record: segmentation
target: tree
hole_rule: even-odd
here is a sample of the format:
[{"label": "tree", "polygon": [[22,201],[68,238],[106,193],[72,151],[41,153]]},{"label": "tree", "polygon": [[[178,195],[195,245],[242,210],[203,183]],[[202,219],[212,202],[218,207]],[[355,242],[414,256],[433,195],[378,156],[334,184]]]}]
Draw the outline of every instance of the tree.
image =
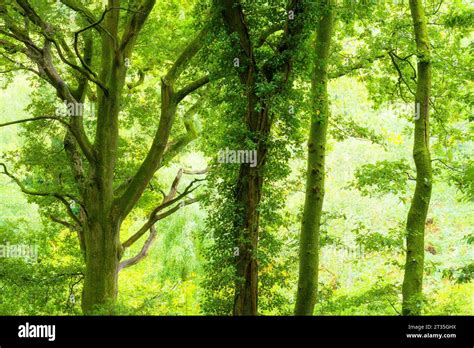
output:
[{"label": "tree", "polygon": [[[121,123],[119,115],[125,108],[124,93],[143,82],[143,76],[135,83],[126,83],[128,69],[141,33],[155,5],[155,0],[144,0],[134,4],[118,0],[109,0],[105,10],[89,8],[74,0],[62,0],[68,11],[86,23],[81,29],[72,32],[61,25],[61,18],[51,19],[45,14],[52,9],[35,7],[27,0],[20,0],[0,5],[2,54],[5,63],[32,73],[54,88],[58,98],[77,110],[68,120],[62,117],[45,115],[7,123],[1,126],[19,123],[54,121],[64,126],[63,143],[70,172],[66,174],[71,192],[64,192],[64,187],[56,187],[57,191],[38,191],[28,188],[22,179],[9,171],[6,164],[2,164],[4,173],[17,183],[25,194],[49,198],[41,202],[45,207],[53,201],[59,201],[66,210],[69,221],[53,216],[53,220],[77,232],[84,256],[85,268],[82,302],[83,313],[92,313],[97,305],[114,303],[118,292],[117,276],[120,269],[136,262],[144,255],[155,234],[154,223],[196,199],[184,199],[196,188],[194,180],[182,193],[177,194],[177,186],[184,171],[180,171],[170,191],[150,214],[144,226],[124,242],[120,240],[121,225],[137,204],[158,171],[195,137],[192,127],[187,127],[190,133],[171,141],[170,136],[179,104],[190,94],[209,82],[209,76],[205,75],[191,81],[179,83],[184,71],[190,66],[190,62],[204,44],[209,30],[205,27],[177,54],[177,58],[161,79],[161,100],[159,121],[150,147],[138,168],[123,180],[115,174],[120,170],[127,175],[118,163]],[[125,249],[140,239],[149,229],[151,233],[140,254],[130,260],[121,261]],[[94,125],[85,126],[83,108],[85,101],[95,104]],[[192,74],[188,74],[187,79],[193,78]]]},{"label": "tree", "polygon": [[417,53],[417,85],[415,99],[415,110],[419,110],[419,114],[415,119],[415,125],[413,155],[416,167],[416,186],[407,218],[406,227],[407,236],[406,241],[407,252],[403,285],[403,305],[402,310],[404,315],[417,315],[421,313],[424,264],[424,242],[425,226],[431,194],[432,184],[432,173],[429,143],[430,134],[429,121],[429,115],[431,83],[431,62],[430,45],[427,28],[427,23],[422,2],[418,0],[410,0],[410,7],[414,29]]},{"label": "tree", "polygon": [[[415,171],[403,155],[391,161],[379,161],[374,164],[363,165],[356,173],[359,188],[363,194],[395,193],[404,203],[406,190],[412,187],[411,182],[415,183],[414,192],[403,232],[407,242],[404,285],[402,290],[404,313],[421,313],[424,253],[425,225],[431,194],[432,183],[450,172],[449,176],[460,178],[454,180],[462,191],[465,187],[459,174],[469,167],[463,145],[451,146],[455,143],[463,144],[469,136],[468,112],[470,101],[462,81],[466,81],[465,58],[469,48],[463,43],[466,39],[467,9],[464,5],[427,2],[424,9],[421,4],[406,6],[400,3],[375,7],[371,25],[380,26],[380,32],[367,35],[365,39],[374,50],[385,52],[388,59],[378,59],[370,73],[363,76],[375,106],[381,108],[392,102],[408,105],[415,99],[414,112],[404,112],[397,107],[400,116],[411,121],[415,118],[413,154],[417,175],[412,175]],[[440,212],[433,210],[432,214],[436,216]],[[433,152],[437,158],[430,159]],[[431,69],[439,72],[432,75]],[[414,66],[417,57],[418,67]]]},{"label": "tree", "polygon": [[[238,63],[243,65],[239,70],[239,80],[244,89],[246,108],[243,120],[246,128],[250,135],[250,141],[257,154],[257,162],[254,167],[249,163],[241,163],[234,190],[235,214],[234,226],[236,247],[238,251],[235,262],[236,274],[233,315],[256,315],[258,311],[257,305],[258,293],[258,263],[257,256],[259,236],[259,207],[262,197],[262,189],[268,150],[268,142],[274,117],[271,110],[272,101],[288,87],[291,86],[291,69],[292,53],[303,40],[303,31],[305,16],[305,8],[304,1],[294,0],[289,1],[285,11],[286,19],[281,23],[275,23],[267,28],[257,40],[250,35],[251,31],[240,1],[231,1],[221,0],[216,2],[222,14],[223,21],[228,34],[233,38],[238,50],[237,55]],[[268,37],[274,33],[282,30],[283,34],[277,43],[274,53],[266,59],[259,59],[258,48],[262,47]]]},{"label": "tree", "polygon": [[319,244],[321,219],[324,196],[325,164],[327,133],[329,118],[329,108],[327,87],[328,77],[328,61],[334,22],[334,6],[323,1],[321,5],[321,13],[317,28],[315,48],[314,66],[311,81],[311,95],[313,108],[311,119],[311,124],[307,148],[308,147],[306,179],[306,194],[302,219],[299,252],[299,274],[295,310],[295,315],[312,315],[317,298],[319,257],[320,248]]}]

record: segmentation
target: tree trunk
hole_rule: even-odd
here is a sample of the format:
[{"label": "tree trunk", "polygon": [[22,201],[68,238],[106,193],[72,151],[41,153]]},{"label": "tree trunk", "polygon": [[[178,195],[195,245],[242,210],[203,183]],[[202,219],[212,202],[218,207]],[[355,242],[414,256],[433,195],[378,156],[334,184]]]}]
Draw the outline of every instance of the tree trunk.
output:
[{"label": "tree trunk", "polygon": [[83,224],[84,227],[82,232],[85,246],[85,275],[82,294],[82,310],[85,315],[90,315],[95,313],[108,314],[113,312],[113,307],[117,298],[118,288],[118,268],[123,249],[120,240],[120,232],[121,218],[112,212],[112,197],[105,194],[108,192],[99,189],[101,181],[93,180],[93,176],[90,182],[91,187],[85,191],[85,204],[87,212],[87,216]]},{"label": "tree trunk", "polygon": [[87,231],[85,231],[86,257],[86,266],[82,297],[82,307],[84,314],[93,314],[95,310],[100,309],[100,306],[107,306],[106,311],[110,313],[117,298],[118,286],[118,269],[121,253],[121,246],[119,238],[119,226],[107,218],[98,218],[91,222]]},{"label": "tree trunk", "polygon": [[258,264],[257,260],[259,221],[258,205],[261,198],[261,192],[263,180],[259,166],[252,168],[247,164],[243,164],[240,170],[237,188],[236,204],[244,209],[244,217],[241,226],[237,226],[237,231],[243,233],[236,236],[239,252],[236,264],[236,282],[233,315],[257,315],[258,283]]},{"label": "tree trunk", "polygon": [[402,315],[420,315],[422,303],[422,290],[424,259],[424,240],[425,224],[431,195],[432,181],[431,163],[429,145],[429,103],[431,84],[431,66],[430,49],[422,0],[410,0],[410,6],[414,27],[418,59],[417,68],[417,86],[415,100],[415,111],[418,105],[419,114],[415,119],[414,143],[413,154],[417,172],[415,192],[411,204],[407,218],[406,229],[407,234],[406,241],[407,252],[406,257],[405,271],[402,291],[403,295]]},{"label": "tree trunk", "polygon": [[233,315],[258,315],[258,261],[257,256],[259,233],[259,213],[258,206],[261,200],[263,181],[263,173],[267,148],[266,140],[271,128],[268,116],[269,105],[265,105],[262,100],[263,109],[256,113],[255,108],[258,99],[255,94],[249,95],[246,119],[247,126],[256,136],[254,140],[257,150],[257,165],[252,167],[247,163],[241,164],[236,189],[236,200],[237,209],[242,211],[243,220],[238,220],[236,228],[236,240],[239,250],[236,265],[236,282]]},{"label": "tree trunk", "polygon": [[312,76],[312,102],[314,106],[308,143],[308,152],[305,202],[301,228],[299,252],[299,276],[295,310],[295,315],[312,315],[317,298],[319,255],[319,242],[320,226],[324,194],[326,137],[329,113],[327,86],[327,68],[333,25],[333,11],[330,5],[323,7],[323,13],[317,28],[317,36],[315,46],[315,64]]},{"label": "tree trunk", "polygon": [[[285,35],[278,45],[276,55],[260,68],[255,57],[253,45],[240,1],[232,1],[220,0],[217,4],[229,34],[235,34],[240,43],[238,57],[240,62],[245,63],[245,69],[239,72],[240,82],[246,87],[247,110],[244,121],[247,128],[254,137],[253,141],[257,150],[257,166],[253,168],[248,164],[241,164],[236,186],[235,201],[237,210],[235,227],[236,235],[236,241],[239,251],[236,262],[236,278],[233,315],[257,315],[258,262],[257,257],[259,218],[258,206],[261,200],[263,181],[263,173],[267,151],[267,146],[266,142],[271,128],[269,113],[271,99],[282,92],[288,84],[291,68],[292,51],[303,41],[304,1],[298,0],[289,1],[288,7],[293,13],[286,21],[284,28]],[[266,82],[273,82],[279,87],[264,96],[256,95],[257,77],[263,74]],[[274,78],[282,74],[283,79],[279,76],[279,81]]]},{"label": "tree trunk", "polygon": [[[86,266],[82,302],[84,314],[93,314],[96,308],[106,304],[114,305],[117,295],[117,273],[124,246],[120,242],[120,225],[137,203],[158,169],[169,160],[195,136],[187,137],[177,146],[169,145],[169,138],[178,104],[187,96],[209,82],[209,74],[188,83],[175,92],[174,83],[189,66],[191,60],[207,41],[210,25],[204,27],[194,39],[180,53],[162,81],[162,101],[159,122],[151,147],[134,176],[120,183],[114,192],[114,179],[118,180],[117,158],[119,151],[119,113],[123,107],[123,94],[127,71],[137,39],[157,0],[142,0],[132,9],[125,9],[120,0],[109,0],[98,22],[84,5],[76,3],[67,5],[70,9],[87,18],[90,25],[75,33],[74,52],[61,35],[61,28],[44,20],[27,1],[17,1],[15,12],[21,8],[21,26],[25,21],[31,22],[34,37],[30,37],[30,31],[20,32],[3,3],[0,10],[6,36],[24,46],[21,50],[33,64],[38,66],[38,75],[52,86],[61,100],[75,106],[82,106],[87,98],[97,106],[94,142],[89,139],[84,126],[82,110],[68,121],[60,121],[67,129],[64,144],[76,187],[81,197],[63,196],[59,194],[23,192],[40,196],[52,196],[64,204],[73,223],[50,217],[55,221],[77,231]],[[21,53],[18,45],[2,40],[2,46],[7,44],[10,53]],[[78,215],[72,208],[69,197],[80,206]],[[94,51],[96,45],[101,48],[96,61]],[[44,45],[38,45],[33,42],[44,37]],[[93,99],[88,93],[94,86],[96,90]],[[69,72],[62,63],[74,69]],[[78,57],[81,63],[78,67],[75,62]],[[94,32],[99,35],[96,43]],[[62,75],[70,77],[66,82]],[[62,56],[61,50],[69,57]],[[57,64],[63,65],[59,70]]]}]

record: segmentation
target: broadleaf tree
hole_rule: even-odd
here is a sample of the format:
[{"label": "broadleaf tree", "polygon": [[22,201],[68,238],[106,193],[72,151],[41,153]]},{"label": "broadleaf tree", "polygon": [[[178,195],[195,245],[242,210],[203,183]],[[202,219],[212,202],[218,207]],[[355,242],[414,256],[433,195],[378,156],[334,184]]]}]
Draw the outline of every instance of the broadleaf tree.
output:
[{"label": "broadleaf tree", "polygon": [[[64,148],[63,161],[70,168],[61,172],[68,187],[61,185],[41,191],[30,188],[21,175],[16,175],[5,163],[1,164],[4,174],[8,176],[28,195],[49,198],[38,202],[44,205],[51,204],[51,200],[59,202],[67,214],[65,219],[52,214],[51,219],[77,232],[85,263],[85,273],[82,297],[82,308],[85,313],[92,313],[98,305],[113,304],[117,295],[119,270],[140,260],[156,234],[153,224],[197,199],[188,197],[197,188],[196,181],[191,182],[182,193],[177,193],[177,187],[184,170],[180,170],[168,193],[158,200],[143,226],[125,241],[121,240],[121,225],[137,204],[160,169],[182,150],[195,136],[194,128],[188,124],[188,132],[182,138],[170,139],[178,107],[186,97],[209,82],[209,74],[197,72],[183,77],[183,73],[192,66],[192,59],[206,42],[210,30],[205,26],[195,32],[194,37],[176,51],[174,62],[166,69],[157,72],[162,74],[159,94],[149,93],[152,98],[159,98],[158,108],[149,110],[154,116],[152,140],[138,167],[133,171],[121,167],[122,175],[117,172],[120,140],[120,132],[127,128],[120,115],[125,109],[127,93],[144,81],[145,68],[155,68],[143,66],[136,81],[127,82],[128,69],[140,53],[135,49],[142,38],[140,34],[145,26],[157,18],[151,15],[156,4],[154,0],[146,0],[138,2],[114,0],[108,1],[105,7],[87,6],[78,1],[66,0],[45,6],[42,2],[19,1],[3,2],[0,8],[2,22],[1,37],[3,56],[13,67],[29,72],[54,91],[58,99],[67,106],[67,118],[56,114],[35,114],[30,118],[7,123],[2,126],[28,122],[54,122],[63,129],[48,135],[53,143],[61,136]],[[122,260],[125,250],[149,231],[150,234],[140,253],[130,260]],[[74,17],[79,28],[65,27],[61,12]],[[84,104],[93,105],[92,122],[85,121],[84,109]],[[60,14],[55,17],[50,15],[56,11]],[[38,135],[43,128],[37,128]],[[32,107],[37,113],[39,108]]]}]

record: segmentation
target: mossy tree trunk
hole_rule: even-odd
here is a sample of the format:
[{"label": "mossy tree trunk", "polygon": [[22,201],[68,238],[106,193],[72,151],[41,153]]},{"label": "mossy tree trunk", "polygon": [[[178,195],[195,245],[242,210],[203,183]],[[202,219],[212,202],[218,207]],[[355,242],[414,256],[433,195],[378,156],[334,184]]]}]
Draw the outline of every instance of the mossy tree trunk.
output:
[{"label": "mossy tree trunk", "polygon": [[116,225],[114,229],[113,223],[105,223],[100,221],[92,222],[90,228],[84,231],[85,236],[86,256],[85,274],[82,298],[82,309],[85,314],[89,314],[94,313],[98,306],[108,305],[113,306],[117,297],[118,289],[118,267],[120,260],[122,249],[119,238],[119,229]]},{"label": "mossy tree trunk", "polygon": [[312,315],[317,300],[319,255],[319,237],[324,194],[326,141],[329,113],[327,86],[328,79],[327,68],[334,22],[334,15],[332,6],[328,3],[321,8],[322,12],[318,25],[315,46],[315,59],[311,82],[312,103],[313,107],[308,145],[308,151],[306,181],[306,193],[301,228],[299,251],[299,275],[295,309],[295,315]]},{"label": "mossy tree trunk", "polygon": [[429,102],[431,86],[431,64],[430,47],[427,30],[426,18],[421,0],[410,0],[410,6],[414,27],[418,60],[417,67],[417,85],[415,99],[415,110],[420,110],[415,119],[413,155],[416,167],[416,186],[407,218],[406,227],[406,258],[405,271],[402,291],[403,295],[402,315],[420,315],[422,307],[422,290],[424,266],[424,242],[425,224],[431,195],[432,183],[432,174],[429,143]]},{"label": "mossy tree trunk", "polygon": [[[9,48],[11,53],[21,53],[42,71],[39,76],[54,88],[59,99],[82,110],[81,104],[88,98],[97,104],[95,131],[93,142],[89,137],[83,123],[83,113],[76,114],[68,120],[52,116],[26,119],[14,122],[19,123],[47,119],[57,120],[66,128],[64,144],[72,175],[71,181],[79,195],[31,191],[2,164],[5,174],[11,177],[26,194],[38,196],[51,196],[64,205],[71,221],[65,221],[53,216],[53,220],[77,232],[85,263],[85,271],[82,298],[82,307],[84,314],[93,314],[103,305],[113,305],[117,296],[117,278],[120,269],[133,264],[146,254],[146,250],[130,260],[120,262],[124,251],[143,236],[148,230],[152,231],[154,223],[179,209],[182,205],[171,206],[193,191],[190,187],[176,197],[178,179],[174,182],[168,198],[155,208],[146,223],[123,244],[120,240],[120,229],[123,221],[134,208],[156,172],[172,158],[196,136],[192,126],[187,125],[188,135],[169,141],[178,105],[186,96],[209,82],[209,74],[181,86],[180,90],[175,90],[176,82],[204,43],[210,28],[205,26],[194,39],[185,46],[161,81],[161,112],[152,144],[134,175],[121,182],[116,182],[117,160],[119,148],[119,114],[123,105],[124,87],[128,68],[137,39],[157,0],[144,0],[136,3],[133,10],[126,11],[120,0],[109,0],[101,16],[97,17],[78,1],[70,0],[61,2],[89,24],[76,34],[76,45],[69,47],[63,37],[62,30],[42,18],[28,0],[15,1],[22,9],[19,13],[32,24],[28,31],[20,30],[24,23],[16,24],[11,4],[0,4],[0,16],[5,23],[8,40],[2,40],[2,45]],[[100,53],[94,54],[94,47],[100,47]],[[69,60],[62,54],[59,46],[65,51]],[[196,202],[187,199],[184,205]],[[94,86],[96,93],[91,99]],[[75,206],[73,210],[71,200]]]}]

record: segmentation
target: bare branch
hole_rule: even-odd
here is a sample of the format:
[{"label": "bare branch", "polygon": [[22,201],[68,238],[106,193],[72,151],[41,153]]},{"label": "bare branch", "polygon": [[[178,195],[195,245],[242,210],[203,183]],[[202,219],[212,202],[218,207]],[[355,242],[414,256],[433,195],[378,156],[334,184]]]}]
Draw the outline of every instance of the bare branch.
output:
[{"label": "bare branch", "polygon": [[431,160],[432,162],[437,161],[444,165],[444,166],[450,170],[455,171],[462,173],[463,173],[463,171],[454,167],[451,166],[445,163],[442,159],[436,158]]},{"label": "bare branch", "polygon": [[394,55],[392,51],[389,51],[388,53],[395,68],[399,76],[398,83],[400,90],[400,96],[402,96],[401,87],[401,82],[403,82],[406,86],[411,94],[412,94],[414,97],[415,93],[411,88],[405,79],[401,70],[396,62],[394,58]]},{"label": "bare branch", "polygon": [[[177,174],[171,186],[171,188],[169,192],[164,198],[162,204],[165,203],[169,202],[171,200],[175,197],[177,190],[177,188],[181,179],[183,173],[183,169],[179,169]],[[156,214],[156,212],[153,212],[152,215]]]},{"label": "bare branch", "polygon": [[363,59],[352,64],[340,67],[340,69],[335,71],[330,72],[328,75],[329,79],[335,79],[349,74],[357,70],[368,68],[369,66],[377,60],[385,57],[385,54],[381,54],[375,56]]},{"label": "bare branch", "polygon": [[181,202],[181,204],[177,204],[172,208],[161,214],[156,214],[151,218],[133,235],[126,241],[122,245],[124,249],[131,246],[133,244],[145,234],[145,233],[152,225],[174,213],[184,206],[192,204],[198,202],[199,198],[193,198]]},{"label": "bare branch", "polygon": [[78,227],[68,222],[55,217],[56,216],[50,215],[49,217],[52,221],[60,224],[66,227],[70,230],[73,231],[77,230]]},{"label": "bare branch", "polygon": [[150,247],[156,238],[157,233],[154,225],[153,224],[150,228],[150,234],[139,253],[135,256],[131,258],[124,261],[120,262],[118,269],[118,273],[119,272],[124,268],[137,264],[140,261],[145,257],[147,256]]},{"label": "bare branch", "polygon": [[204,168],[206,169],[198,170],[191,170],[183,169],[183,174],[192,175],[200,175],[207,174],[208,172],[208,168]]},{"label": "bare branch", "polygon": [[416,69],[413,65],[409,59],[411,57],[417,55],[414,53],[410,54],[407,56],[403,58],[398,56],[394,51],[390,51],[389,53],[398,59],[406,62],[409,64],[413,72],[413,76],[410,78],[415,81],[416,81],[417,76]]},{"label": "bare branch", "polygon": [[180,204],[175,205],[174,207],[161,214],[157,214],[164,209],[171,206],[184,198],[194,191],[199,186],[193,187],[196,182],[202,181],[202,179],[196,179],[191,182],[182,193],[177,196],[177,188],[184,170],[180,168],[171,186],[169,193],[164,196],[162,203],[155,208],[149,215],[148,221],[134,234],[127,240],[122,245],[124,249],[130,246],[138,240],[153,224],[179,210],[180,208],[198,201],[199,200],[195,198],[181,201]]},{"label": "bare branch", "polygon": [[39,116],[37,117],[23,119],[12,121],[1,124],[0,123],[0,128],[3,127],[11,125],[40,120],[55,120],[60,122],[64,125],[69,128],[70,125],[66,122],[60,118],[55,116]]}]

